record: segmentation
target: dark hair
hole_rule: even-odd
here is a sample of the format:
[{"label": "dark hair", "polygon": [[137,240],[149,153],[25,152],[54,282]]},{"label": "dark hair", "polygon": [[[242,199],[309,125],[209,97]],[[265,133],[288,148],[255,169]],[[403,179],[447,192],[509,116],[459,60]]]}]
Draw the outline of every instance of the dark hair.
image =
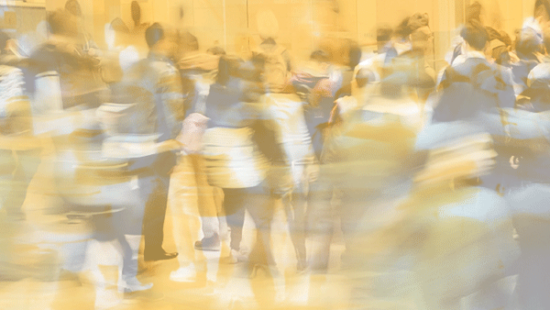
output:
[{"label": "dark hair", "polygon": [[394,32],[396,35],[402,38],[405,38],[409,36],[412,32],[411,28],[409,27],[409,23],[410,17],[406,17],[396,28]]},{"label": "dark hair", "polygon": [[491,41],[496,39],[500,40],[501,39],[501,35],[497,30],[493,28],[488,26],[486,29],[488,36],[488,40]]},{"label": "dark hair", "polygon": [[207,53],[218,56],[225,55],[226,55],[226,53],[224,49],[218,46],[216,46],[209,48],[207,51]]},{"label": "dark hair", "polygon": [[154,23],[154,24],[147,28],[145,32],[145,37],[148,47],[152,47],[164,38],[164,30],[162,26],[158,23]]},{"label": "dark hair", "polygon": [[510,64],[511,59],[508,50],[505,46],[500,46],[498,47],[493,49],[492,54],[492,56],[497,64],[506,66]]},{"label": "dark hair", "polygon": [[310,54],[310,60],[314,60],[322,62],[328,62],[329,60],[329,56],[325,51],[321,50],[316,50]]},{"label": "dark hair", "polygon": [[502,42],[506,44],[506,46],[511,46],[512,44],[512,40],[509,34],[504,31],[500,31],[500,39]]},{"label": "dark hair", "polygon": [[71,16],[66,11],[58,10],[48,14],[46,19],[48,24],[48,28],[51,33],[57,35],[66,35],[73,34],[77,30],[72,28],[75,25],[70,25]]},{"label": "dark hair", "polygon": [[141,20],[141,8],[138,2],[136,1],[132,1],[131,6],[131,15],[135,25],[139,25],[139,24]]},{"label": "dark hair", "polygon": [[377,42],[382,42],[384,43],[390,40],[393,33],[393,31],[390,27],[384,26],[382,26],[377,29]]},{"label": "dark hair", "polygon": [[81,7],[78,1],[76,0],[68,0],[65,5],[65,9],[70,13],[75,16],[82,16],[82,12]]},{"label": "dark hair", "polygon": [[361,62],[362,52],[361,48],[356,44],[352,43],[349,49],[349,64],[350,68],[354,69]]},{"label": "dark hair", "polygon": [[481,24],[481,23],[476,20],[470,20],[462,29],[460,35],[470,46],[476,50],[481,51],[484,49],[489,39],[489,36],[486,29]]}]

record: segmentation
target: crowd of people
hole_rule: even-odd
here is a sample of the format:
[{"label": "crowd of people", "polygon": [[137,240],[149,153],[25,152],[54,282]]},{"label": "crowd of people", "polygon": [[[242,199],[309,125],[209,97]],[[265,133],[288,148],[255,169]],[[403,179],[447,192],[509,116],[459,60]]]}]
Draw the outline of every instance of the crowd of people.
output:
[{"label": "crowd of people", "polygon": [[[101,49],[81,27],[83,14],[77,1],[69,0],[64,10],[49,13],[41,28],[48,33],[18,38],[0,32],[0,281],[8,284],[32,278],[59,293],[62,283],[91,279],[95,309],[126,307],[125,299],[159,303],[166,288],[188,283],[193,294],[204,297],[200,309],[294,307],[322,309],[550,309],[550,242],[550,214],[543,204],[550,195],[550,88],[550,0],[536,0],[533,16],[513,35],[485,25],[483,7],[476,2],[467,7],[466,20],[446,58],[448,65],[437,73],[432,62],[433,36],[427,14],[412,14],[393,29],[379,28],[376,54],[368,54],[353,40],[331,38],[312,50],[308,61],[297,62],[269,26],[259,25],[261,42],[246,55],[233,55],[216,45],[201,53],[197,38],[187,31],[142,22],[139,2],[132,2],[132,27],[118,18],[104,27],[108,49]],[[101,267],[114,261],[119,273],[113,281]],[[277,22],[273,14],[265,13],[257,20],[271,26]],[[55,308],[55,302],[45,297],[40,309]],[[104,244],[115,245],[117,257],[110,257]],[[294,253],[289,256],[285,246],[287,233]],[[169,276],[159,271],[170,262]],[[251,296],[239,294],[248,289]]]}]

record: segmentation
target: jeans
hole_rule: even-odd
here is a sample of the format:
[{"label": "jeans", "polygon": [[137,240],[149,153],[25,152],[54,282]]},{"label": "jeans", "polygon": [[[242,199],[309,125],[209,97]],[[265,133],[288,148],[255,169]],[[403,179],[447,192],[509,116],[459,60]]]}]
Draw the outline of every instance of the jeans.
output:
[{"label": "jeans", "polygon": [[138,182],[141,200],[145,204],[143,220],[143,235],[145,242],[145,247],[144,252],[145,256],[151,254],[164,253],[162,247],[164,236],[163,230],[168,200],[168,194],[170,183],[170,177],[173,168],[176,164],[176,154],[171,152],[166,152],[135,161],[131,167],[141,168],[138,177]]},{"label": "jeans", "polygon": [[228,225],[230,228],[230,249],[240,251],[240,246],[245,216],[245,211],[248,211],[254,222],[256,228],[257,236],[255,248],[251,254],[251,261],[269,265],[275,265],[275,262],[271,247],[271,224],[273,216],[273,200],[269,192],[261,184],[257,186],[248,188],[224,188],[224,207]]}]

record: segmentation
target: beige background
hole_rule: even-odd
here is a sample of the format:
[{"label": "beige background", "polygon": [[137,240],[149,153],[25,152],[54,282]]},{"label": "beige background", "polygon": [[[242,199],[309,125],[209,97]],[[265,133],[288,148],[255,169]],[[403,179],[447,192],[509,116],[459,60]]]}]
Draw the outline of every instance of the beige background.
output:
[{"label": "beige background", "polygon": [[[473,0],[280,0],[140,0],[143,22],[160,22],[181,28],[186,28],[198,38],[200,47],[203,51],[214,45],[219,45],[234,53],[246,53],[252,45],[259,41],[256,22],[257,11],[268,9],[273,11],[279,22],[279,43],[284,44],[299,58],[305,57],[311,52],[320,36],[332,35],[351,38],[367,46],[375,41],[375,29],[378,24],[397,25],[405,16],[418,12],[425,12],[429,14],[431,28],[434,33],[434,51],[436,62],[442,62],[443,56],[448,49],[455,29],[464,19],[464,8]],[[104,45],[104,25],[119,16],[131,26],[130,6],[131,0],[80,0],[84,14],[85,26],[99,44]],[[533,11],[534,0],[480,0],[485,8],[484,16],[486,23],[505,30],[511,35]],[[34,3],[44,3],[47,11],[63,8],[66,0],[28,0]],[[23,14],[18,14],[25,30],[31,29],[37,18],[26,21]],[[9,10],[23,11],[5,4],[13,1],[0,0],[1,12]],[[183,20],[179,20],[178,11],[179,6],[184,6],[185,14]],[[333,12],[336,5],[339,13]]]}]

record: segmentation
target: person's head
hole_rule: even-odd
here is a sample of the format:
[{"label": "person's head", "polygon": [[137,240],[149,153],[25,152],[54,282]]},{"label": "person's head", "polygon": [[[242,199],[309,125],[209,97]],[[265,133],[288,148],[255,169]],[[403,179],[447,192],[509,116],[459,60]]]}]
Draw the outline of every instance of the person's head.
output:
[{"label": "person's head", "polygon": [[176,34],[168,29],[163,28],[163,26],[158,23],[154,23],[154,24],[148,27],[145,32],[145,39],[150,51],[158,54],[163,55],[169,58],[175,58],[177,53],[178,46],[175,38]]},{"label": "person's head", "polygon": [[491,27],[486,27],[488,35],[489,41],[488,45],[489,47],[489,52],[491,53],[491,57],[497,64],[502,65],[508,65],[510,61],[509,48],[510,43],[510,39],[508,35],[503,31],[499,31]]},{"label": "person's head", "polygon": [[393,32],[394,36],[397,40],[406,40],[412,32],[410,26],[409,28],[409,23],[410,17],[406,17],[405,19],[401,21],[401,23],[397,26]]},{"label": "person's head", "polygon": [[149,48],[152,49],[160,43],[165,37],[164,28],[158,23],[154,23],[154,24],[148,27],[145,32],[145,36],[146,42]]},{"label": "person's head", "polygon": [[330,57],[329,56],[325,51],[318,49],[311,53],[310,58],[310,60],[315,61],[321,63],[327,63],[330,61]]},{"label": "person's head", "polygon": [[141,20],[141,8],[138,2],[136,1],[132,1],[131,6],[131,13],[132,19],[134,22],[134,23],[136,26],[140,24]]},{"label": "person's head", "polygon": [[361,62],[362,52],[360,46],[353,42],[350,46],[349,49],[348,53],[349,61],[349,67],[353,69]]},{"label": "person's head", "polygon": [[462,37],[469,48],[476,51],[484,51],[486,47],[489,40],[489,36],[486,29],[481,23],[476,20],[471,20],[463,27],[460,33],[461,37]]},{"label": "person's head", "polygon": [[542,34],[537,32],[536,30],[529,27],[524,27],[518,34],[516,41],[515,48],[517,54],[520,59],[533,58],[535,54],[542,51],[543,41]]},{"label": "person's head", "polygon": [[429,17],[427,13],[416,13],[410,17],[407,22],[407,26],[409,29],[411,33],[423,27],[428,27],[429,25]]},{"label": "person's head", "polygon": [[219,56],[226,55],[226,53],[224,49],[218,46],[216,46],[209,48],[207,51],[207,53],[212,55]]},{"label": "person's head", "polygon": [[47,19],[49,33],[52,35],[71,38],[75,38],[78,34],[77,24],[76,17],[66,11],[62,10],[59,10],[48,14]]},{"label": "person's head", "polygon": [[362,69],[359,69],[356,75],[355,79],[358,87],[361,88],[365,87],[369,82],[370,81],[374,81],[375,79],[374,73],[370,70],[365,68],[360,68]]},{"label": "person's head", "polygon": [[379,26],[377,29],[377,49],[379,53],[380,53],[384,52],[384,48],[386,45],[391,39],[393,34],[393,30],[391,27],[387,26]]},{"label": "person's head", "polygon": [[78,1],[76,0],[68,0],[65,5],[65,10],[71,14],[75,16],[80,17],[82,16],[82,12],[81,7]]}]

